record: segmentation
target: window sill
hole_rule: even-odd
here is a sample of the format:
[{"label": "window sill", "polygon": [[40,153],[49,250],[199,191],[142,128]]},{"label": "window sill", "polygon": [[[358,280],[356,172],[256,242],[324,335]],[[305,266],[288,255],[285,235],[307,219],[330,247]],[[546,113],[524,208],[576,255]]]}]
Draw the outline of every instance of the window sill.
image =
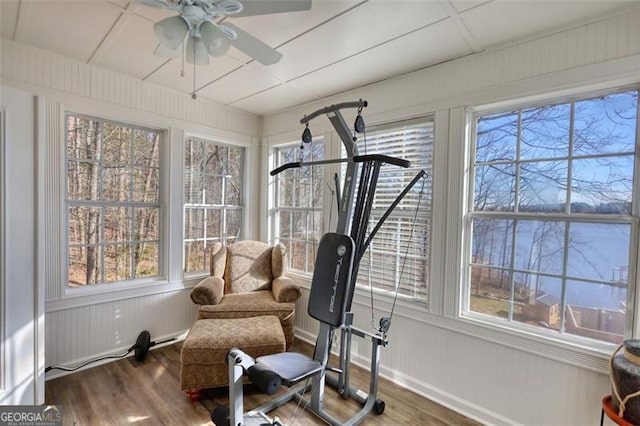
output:
[{"label": "window sill", "polygon": [[45,312],[51,312],[98,304],[152,295],[169,292],[181,291],[190,288],[183,281],[175,282],[169,282],[165,280],[158,280],[156,281],[148,281],[141,283],[104,284],[93,287],[66,289],[63,298],[55,300],[46,301],[45,306]]}]

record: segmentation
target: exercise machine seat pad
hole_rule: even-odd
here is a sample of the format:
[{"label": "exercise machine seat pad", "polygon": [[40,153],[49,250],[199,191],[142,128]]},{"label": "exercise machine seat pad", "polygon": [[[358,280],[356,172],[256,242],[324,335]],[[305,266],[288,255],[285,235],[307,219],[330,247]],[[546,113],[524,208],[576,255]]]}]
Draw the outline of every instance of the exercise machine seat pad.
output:
[{"label": "exercise machine seat pad", "polygon": [[344,323],[348,300],[350,299],[352,270],[355,253],[354,240],[348,235],[336,233],[326,233],[319,242],[309,298],[308,311],[309,315],[319,321],[337,328]]},{"label": "exercise machine seat pad", "polygon": [[256,358],[256,365],[259,364],[274,372],[280,376],[285,386],[291,386],[310,377],[320,373],[323,368],[321,363],[302,354],[293,352],[287,352],[283,353],[263,356]]}]

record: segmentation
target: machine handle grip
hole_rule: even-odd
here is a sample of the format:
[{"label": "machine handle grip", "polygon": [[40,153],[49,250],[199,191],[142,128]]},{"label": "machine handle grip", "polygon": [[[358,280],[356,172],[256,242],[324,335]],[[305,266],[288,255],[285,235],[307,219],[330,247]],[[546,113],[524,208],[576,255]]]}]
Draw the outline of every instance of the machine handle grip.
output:
[{"label": "machine handle grip", "polygon": [[300,162],[290,162],[292,163],[287,163],[282,165],[271,171],[270,172],[270,176],[274,176],[288,169],[301,167]]},{"label": "machine handle grip", "polygon": [[407,160],[395,157],[379,154],[372,154],[368,155],[353,156],[353,161],[355,162],[378,161],[394,165],[405,168],[409,168],[411,166],[411,162]]}]

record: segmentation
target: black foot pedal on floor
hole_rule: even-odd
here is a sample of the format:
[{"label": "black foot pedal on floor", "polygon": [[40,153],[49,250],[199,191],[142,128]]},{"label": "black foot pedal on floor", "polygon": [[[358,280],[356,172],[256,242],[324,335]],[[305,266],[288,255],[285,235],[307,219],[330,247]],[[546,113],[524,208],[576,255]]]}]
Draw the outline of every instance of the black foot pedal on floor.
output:
[{"label": "black foot pedal on floor", "polygon": [[213,423],[217,426],[230,426],[230,409],[226,406],[218,406],[211,412],[211,419]]}]

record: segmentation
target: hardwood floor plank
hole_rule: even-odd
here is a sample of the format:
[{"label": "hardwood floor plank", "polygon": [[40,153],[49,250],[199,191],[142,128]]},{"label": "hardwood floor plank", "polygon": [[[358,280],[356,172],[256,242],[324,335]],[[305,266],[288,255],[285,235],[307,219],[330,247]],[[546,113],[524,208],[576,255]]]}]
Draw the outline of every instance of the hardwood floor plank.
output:
[{"label": "hardwood floor plank", "polygon": [[[181,342],[170,345],[158,348],[149,352],[144,362],[138,363],[131,357],[51,380],[46,382],[45,395],[46,404],[63,405],[64,425],[196,425],[211,425],[210,413],[218,405],[228,405],[228,388],[205,389],[198,403],[191,403],[179,387],[180,352]],[[386,402],[386,410],[381,416],[370,414],[361,424],[368,426],[397,425],[474,426],[478,423],[384,379],[380,379],[378,397]],[[324,425],[325,423],[296,402],[292,401],[269,413],[290,424],[305,425]],[[341,421],[348,419],[360,410],[360,405],[353,400],[344,400],[335,390],[326,387],[324,405],[327,412]],[[248,384],[245,388],[245,411],[274,398],[254,391]],[[351,383],[363,389],[368,389],[369,373],[361,368],[352,367]],[[293,347],[294,351],[311,354],[314,347],[297,340]]]}]

